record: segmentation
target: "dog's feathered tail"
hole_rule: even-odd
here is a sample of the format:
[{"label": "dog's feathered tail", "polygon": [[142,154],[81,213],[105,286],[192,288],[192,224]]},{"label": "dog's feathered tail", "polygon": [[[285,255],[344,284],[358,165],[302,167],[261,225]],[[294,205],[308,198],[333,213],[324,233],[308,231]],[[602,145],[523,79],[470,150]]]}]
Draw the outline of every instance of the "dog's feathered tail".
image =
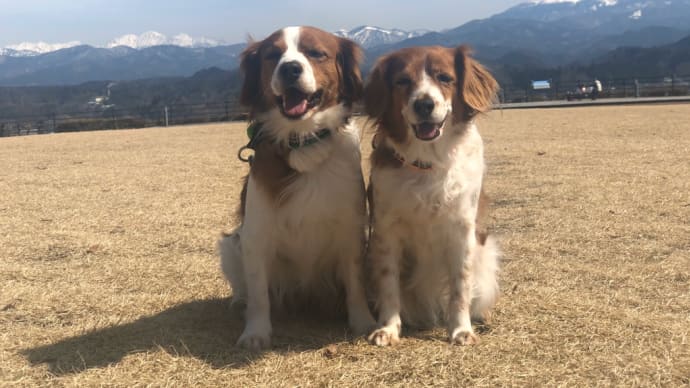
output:
[{"label": "dog's feathered tail", "polygon": [[239,233],[236,231],[231,234],[222,237],[218,244],[221,261],[221,268],[226,278],[229,282],[233,290],[232,304],[241,306],[246,304],[247,290],[242,259],[242,253]]},{"label": "dog's feathered tail", "polygon": [[471,316],[473,321],[483,323],[489,323],[491,316],[491,310],[498,299],[499,295],[499,288],[497,278],[499,269],[500,255],[500,251],[496,239],[492,236],[482,236],[478,242],[477,249],[473,258],[473,282],[471,308]]}]

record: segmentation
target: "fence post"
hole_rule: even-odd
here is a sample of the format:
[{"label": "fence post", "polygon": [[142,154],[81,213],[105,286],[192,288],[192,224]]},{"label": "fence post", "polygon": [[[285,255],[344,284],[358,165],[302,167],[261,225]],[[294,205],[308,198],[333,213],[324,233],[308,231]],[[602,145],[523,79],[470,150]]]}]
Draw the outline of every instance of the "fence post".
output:
[{"label": "fence post", "polygon": [[114,129],[119,129],[118,126],[116,114],[114,109],[112,110],[111,110],[113,125],[114,125]]},{"label": "fence post", "polygon": [[164,108],[165,123],[165,127],[168,127],[169,125],[169,117],[168,108],[167,104]]},{"label": "fence post", "polygon": [[640,97],[640,93],[639,82],[637,78],[634,79],[635,94],[635,98],[639,98]]},{"label": "fence post", "polygon": [[675,75],[676,74],[672,75],[671,88],[671,96],[674,96],[675,94]]},{"label": "fence post", "polygon": [[623,79],[623,97],[627,98],[628,97],[627,92],[627,84],[626,79]]}]

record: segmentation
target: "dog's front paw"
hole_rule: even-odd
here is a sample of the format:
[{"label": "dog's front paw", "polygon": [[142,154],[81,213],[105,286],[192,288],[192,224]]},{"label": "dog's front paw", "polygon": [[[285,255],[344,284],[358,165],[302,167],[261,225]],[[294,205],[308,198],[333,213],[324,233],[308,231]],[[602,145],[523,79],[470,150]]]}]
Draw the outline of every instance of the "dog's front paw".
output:
[{"label": "dog's front paw", "polygon": [[471,331],[463,330],[457,330],[451,334],[450,339],[450,343],[459,345],[463,346],[468,345],[475,345],[480,342],[479,337]]},{"label": "dog's front paw", "polygon": [[245,330],[240,337],[237,342],[237,346],[256,352],[271,347],[270,332],[258,332],[252,331],[245,329]]},{"label": "dog's front paw", "polygon": [[397,328],[393,327],[386,326],[376,330],[371,334],[369,335],[368,340],[371,344],[378,346],[390,346],[395,345],[400,342],[399,336],[399,332]]}]

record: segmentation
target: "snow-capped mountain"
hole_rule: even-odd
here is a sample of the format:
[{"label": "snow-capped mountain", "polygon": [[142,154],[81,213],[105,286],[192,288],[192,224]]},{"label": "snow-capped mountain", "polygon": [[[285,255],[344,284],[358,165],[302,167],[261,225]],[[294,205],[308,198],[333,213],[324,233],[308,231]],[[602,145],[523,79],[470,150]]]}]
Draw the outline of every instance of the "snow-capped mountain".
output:
[{"label": "snow-capped mountain", "polygon": [[[422,45],[437,45],[452,47],[462,44],[474,46],[477,57],[489,65],[538,67],[585,64],[619,47],[654,47],[672,44],[690,35],[690,0],[524,0],[528,1],[489,18],[471,21],[455,28],[442,31],[408,31],[367,26],[337,31],[337,35],[354,40],[365,48],[367,61],[363,66],[365,72],[377,57],[398,48]],[[55,48],[48,45],[17,45],[0,49],[0,85],[46,85],[78,83],[93,80],[118,80],[155,77],[185,76],[201,69],[213,66],[226,69],[236,69],[244,44],[218,46],[220,42],[181,34],[171,37],[151,31],[138,35],[133,34],[121,36],[101,48],[82,45],[41,54],[37,53]]]},{"label": "snow-capped mountain", "polygon": [[137,49],[138,48],[152,47],[155,46],[167,44],[167,37],[160,33],[153,31],[149,31],[140,35],[132,34],[127,34],[114,39],[105,45],[108,48],[112,48],[120,46],[124,46]]},{"label": "snow-capped mountain", "polygon": [[26,42],[14,45],[10,45],[0,49],[0,55],[21,57],[24,56],[33,56],[81,45],[82,43],[78,41],[74,41],[63,43],[52,44],[40,41],[42,42]]},{"label": "snow-capped mountain", "polygon": [[370,48],[387,44],[391,44],[422,35],[423,35],[431,31],[427,30],[422,30],[406,31],[398,29],[387,29],[371,26],[361,26],[348,31],[343,29],[342,29],[335,32],[336,35],[353,40],[365,48]]},{"label": "snow-capped mountain", "polygon": [[189,76],[200,70],[215,67],[223,69],[233,69],[238,67],[240,54],[246,44],[239,44],[204,48],[194,48],[165,45],[136,49],[124,46],[109,48],[98,48],[86,45],[77,46],[35,56],[23,57],[0,57],[0,86],[32,86],[77,84],[89,81],[106,80],[116,81],[163,77],[178,77]]},{"label": "snow-capped mountain", "polygon": [[560,22],[564,27],[571,26],[589,29],[597,29],[611,33],[619,33],[625,30],[636,29],[652,26],[660,26],[687,29],[690,12],[690,0],[533,0],[513,7],[493,18],[530,20],[540,22]]},{"label": "snow-capped mountain", "polygon": [[[196,38],[184,33],[179,34],[169,38],[163,34],[153,31],[148,31],[139,35],[133,34],[124,35],[114,39],[105,45],[105,48],[111,49],[117,47],[123,46],[135,49],[140,49],[164,45],[168,45],[189,48],[206,48],[227,45],[224,42],[203,37]],[[72,41],[63,43],[27,42],[11,45],[5,47],[0,49],[0,56],[19,57],[29,57],[53,52],[64,49],[83,45],[78,41]]]},{"label": "snow-capped mountain", "polygon": [[138,49],[163,45],[170,45],[182,47],[212,47],[224,44],[225,43],[204,37],[198,38],[194,38],[187,34],[181,33],[170,38],[163,34],[153,31],[148,31],[139,35],[131,34],[124,35],[109,42],[105,47],[110,48],[120,46],[124,46]]},{"label": "snow-capped mountain", "polygon": [[690,0],[533,0],[518,5],[486,19],[474,20],[452,29],[429,33],[389,45],[374,47],[367,50],[367,58],[375,58],[393,49],[414,46],[437,45],[451,47],[461,44],[468,44],[475,48],[477,57],[490,64],[515,64],[517,58],[530,58],[530,62],[540,62],[548,66],[558,66],[575,62],[585,63],[620,46],[652,47],[670,44],[690,35]]}]

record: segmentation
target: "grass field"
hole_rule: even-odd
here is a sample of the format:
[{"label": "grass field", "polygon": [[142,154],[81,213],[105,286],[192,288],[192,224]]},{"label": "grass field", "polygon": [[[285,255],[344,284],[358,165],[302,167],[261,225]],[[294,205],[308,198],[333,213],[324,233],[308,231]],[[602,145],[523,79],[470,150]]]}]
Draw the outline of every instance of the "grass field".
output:
[{"label": "grass field", "polygon": [[214,245],[220,233],[233,225],[241,178],[247,169],[234,155],[245,139],[244,124],[231,124],[0,138],[0,386],[377,386],[611,386],[690,386],[690,105],[667,105],[495,111],[481,121],[489,170],[485,185],[493,200],[492,227],[501,238],[505,256],[501,277],[502,296],[490,327],[481,329],[482,343],[475,347],[451,347],[446,343],[444,329],[407,333],[402,344],[394,348],[375,348],[348,334],[345,323],[287,319],[274,322],[274,349],[261,354],[248,353],[233,346],[244,324],[228,307],[229,290],[220,273]]}]

